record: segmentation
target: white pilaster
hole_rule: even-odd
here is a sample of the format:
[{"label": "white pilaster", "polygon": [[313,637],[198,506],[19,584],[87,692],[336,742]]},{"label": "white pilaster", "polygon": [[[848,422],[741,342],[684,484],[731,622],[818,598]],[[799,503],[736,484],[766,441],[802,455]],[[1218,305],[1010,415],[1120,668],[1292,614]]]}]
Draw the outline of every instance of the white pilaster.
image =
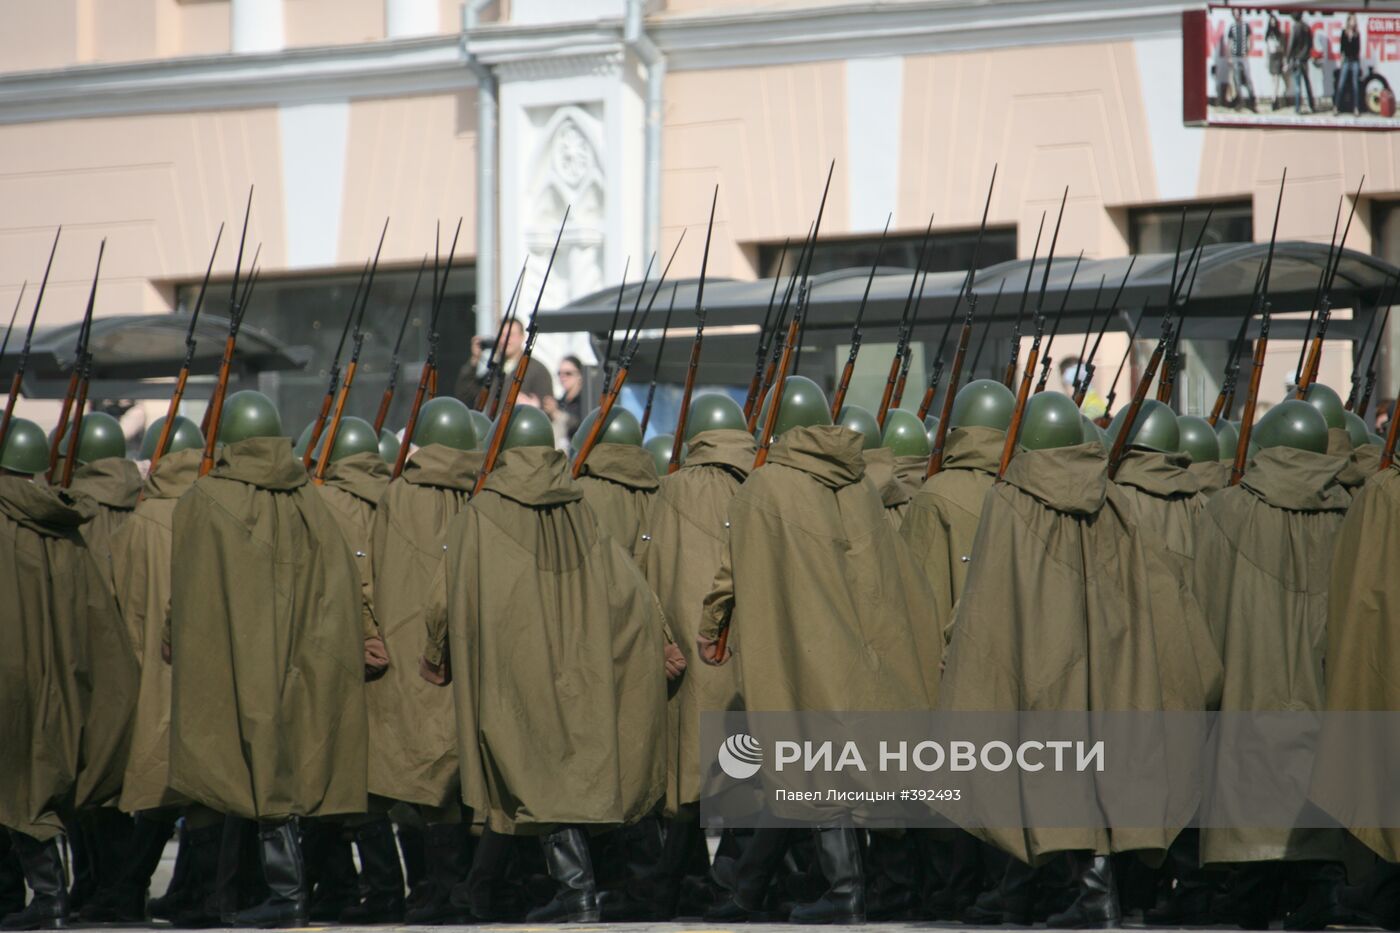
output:
[{"label": "white pilaster", "polygon": [[847,151],[848,207],[851,232],[876,232],[882,229],[887,215],[897,207],[900,147],[896,141],[901,140],[903,56],[847,60],[846,67]]},{"label": "white pilaster", "polygon": [[279,115],[287,261],[288,268],[326,267],[337,263],[348,143],[349,104],[345,101],[280,107]]},{"label": "white pilaster", "polygon": [[387,38],[404,38],[434,35],[439,31],[439,5],[437,0],[385,0],[385,21]]},{"label": "white pilaster", "polygon": [[230,7],[231,50],[236,53],[271,52],[283,49],[285,42],[283,10],[283,0],[232,0]]}]

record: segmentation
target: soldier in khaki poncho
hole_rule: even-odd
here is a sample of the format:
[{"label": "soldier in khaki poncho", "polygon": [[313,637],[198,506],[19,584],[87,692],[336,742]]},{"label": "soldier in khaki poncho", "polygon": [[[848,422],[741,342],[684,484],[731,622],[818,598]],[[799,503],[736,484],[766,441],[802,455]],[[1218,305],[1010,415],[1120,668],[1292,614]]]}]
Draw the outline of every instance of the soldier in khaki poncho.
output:
[{"label": "soldier in khaki poncho", "polygon": [[[576,481],[605,532],[634,555],[639,551],[650,508],[658,486],[658,477],[652,456],[642,445],[642,432],[635,416],[618,405],[609,412],[607,423],[584,464]],[[599,409],[594,409],[583,420],[574,436],[571,456],[576,457],[599,414]]]},{"label": "soldier in khaki poncho", "polygon": [[714,667],[695,663],[694,648],[701,607],[725,550],[728,504],[752,467],[756,447],[739,406],[726,395],[704,393],[694,399],[685,422],[686,454],[681,468],[661,479],[648,522],[648,536],[638,560],[659,600],[688,663],[671,697],[667,750],[667,811],[672,815],[660,863],[653,872],[662,914],[673,917],[684,871],[698,847],[705,845],[699,822],[701,765],[698,759],[700,718],[704,711],[722,711],[733,707],[738,701],[737,666]]},{"label": "soldier in khaki poncho", "polygon": [[[940,638],[928,610],[932,597],[913,560],[888,519],[876,487],[865,474],[860,433],[830,423],[828,403],[812,380],[794,376],[785,381],[768,463],[751,473],[731,500],[729,540],[702,614],[696,649],[706,663],[736,663],[746,710],[891,710],[931,708],[937,694]],[[862,922],[865,915],[865,882],[855,830],[825,827],[817,833],[818,861],[830,890],[815,902],[794,908],[793,922]],[[711,912],[709,919],[727,922],[751,918],[762,909],[767,886],[792,837],[781,830],[760,830],[753,835],[737,865],[737,887],[731,899]],[[717,657],[719,635],[732,625],[732,656]],[[876,598],[855,583],[874,578],[882,580]]]},{"label": "soldier in khaki poncho", "polygon": [[307,922],[308,888],[295,818],[365,813],[365,645],[361,617],[360,582],[355,560],[325,502],[314,491],[269,399],[247,390],[228,397],[218,429],[223,448],[212,470],[183,495],[174,509],[170,643],[172,663],[170,789],[233,818],[259,821],[261,869],[271,897],[230,919],[247,926],[302,926]]},{"label": "soldier in khaki poncho", "polygon": [[538,410],[521,407],[513,412],[498,463],[480,493],[452,523],[436,588],[443,605],[430,613],[422,676],[436,684],[453,683],[463,801],[486,818],[493,833],[541,836],[547,869],[558,890],[551,902],[529,913],[529,922],[596,921],[599,916],[597,889],[585,829],[623,825],[647,815],[664,793],[666,767],[660,751],[665,747],[664,616],[624,546],[603,532],[561,453],[553,450],[549,420]]},{"label": "soldier in khaki poncho", "polygon": [[[369,714],[369,787],[374,812],[384,813],[395,800],[417,806],[425,819],[425,878],[410,894],[405,919],[410,923],[465,921],[466,913],[451,903],[451,889],[465,880],[473,858],[469,816],[461,810],[452,698],[422,681],[415,666],[424,649],[424,613],[431,582],[441,562],[448,527],[467,502],[483,458],[471,413],[459,399],[441,396],[423,404],[412,438],[417,447],[407,460],[401,476],[389,483],[374,513],[370,552],[373,564],[374,609],[389,657],[396,660],[381,678],[366,686]],[[387,868],[392,837],[376,829],[361,845],[377,846]]]},{"label": "soldier in khaki poncho", "polygon": [[61,925],[68,916],[66,876],[57,838],[77,811],[111,802],[119,791],[136,691],[137,665],[102,572],[85,545],[79,531],[86,517],[57,491],[33,479],[48,468],[48,446],[39,426],[18,417],[11,422],[0,455],[0,591],[8,595],[0,604],[10,649],[0,654],[0,749],[0,817],[33,895],[28,906],[2,921],[7,931]]}]

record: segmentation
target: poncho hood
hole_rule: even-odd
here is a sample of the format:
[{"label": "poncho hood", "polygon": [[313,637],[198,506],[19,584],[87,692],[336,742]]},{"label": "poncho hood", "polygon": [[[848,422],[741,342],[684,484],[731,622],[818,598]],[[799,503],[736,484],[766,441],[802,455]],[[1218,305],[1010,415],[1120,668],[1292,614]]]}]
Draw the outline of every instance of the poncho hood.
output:
[{"label": "poncho hood", "polygon": [[1293,511],[1345,511],[1350,503],[1350,496],[1337,480],[1348,461],[1331,455],[1284,447],[1275,447],[1259,451],[1240,483],[1270,506]]},{"label": "poncho hood", "polygon": [[1099,511],[1104,504],[1109,483],[1107,472],[1107,459],[1103,446],[1095,442],[1073,446],[1040,450],[1019,450],[1011,462],[1004,477],[1006,481],[1054,510],[1074,515],[1090,515]]},{"label": "poncho hood", "polygon": [[803,472],[829,488],[839,489],[860,481],[865,471],[865,462],[862,453],[863,438],[859,433],[837,425],[821,425],[790,429],[771,444],[768,460]]},{"label": "poncho hood", "polygon": [[244,483],[263,490],[281,492],[292,491],[309,482],[306,470],[294,454],[290,440],[284,437],[258,437],[245,440],[224,446],[210,476]]},{"label": "poncho hood", "polygon": [[874,483],[881,497],[882,503],[886,508],[892,508],[908,502],[911,497],[908,490],[898,477],[896,459],[890,448],[879,447],[863,451],[865,473]]},{"label": "poncho hood", "polygon": [[1126,451],[1115,477],[1117,483],[1133,487],[1153,496],[1165,497],[1194,495],[1201,491],[1199,478],[1190,471],[1191,461],[1189,455],[1180,453],[1171,454],[1141,449],[1131,449]]},{"label": "poncho hood", "polygon": [[995,475],[998,469],[1005,440],[1005,431],[998,429],[980,426],[952,429],[946,437],[942,470],[973,470]]},{"label": "poncho hood", "polygon": [[1341,459],[1346,462],[1338,475],[1338,482],[1350,490],[1362,485],[1369,475],[1353,456],[1354,450],[1349,434],[1345,429],[1331,428],[1328,433],[1328,442],[1327,455]]},{"label": "poncho hood", "polygon": [[503,451],[483,488],[527,507],[545,507],[561,505],[581,499],[583,492],[568,474],[568,461],[563,452],[551,448],[537,447],[526,447]]},{"label": "poncho hood", "polygon": [[591,451],[580,472],[580,476],[591,476],[633,489],[645,491],[655,490],[659,483],[652,454],[643,447],[621,444],[599,443]]},{"label": "poncho hood", "polygon": [[757,450],[756,442],[748,432],[735,429],[717,429],[697,433],[690,441],[683,466],[698,466],[707,465],[727,467],[742,481],[752,469]]},{"label": "poncho hood", "polygon": [[186,449],[164,455],[146,478],[142,493],[145,499],[177,499],[198,479],[198,470],[202,457],[202,449]]},{"label": "poncho hood", "polygon": [[432,486],[470,493],[485,456],[482,451],[462,451],[442,445],[431,444],[416,449],[409,458],[402,473],[405,482],[415,485]]},{"label": "poncho hood", "polygon": [[345,457],[327,466],[325,477],[327,485],[332,485],[373,506],[383,494],[390,477],[390,469],[377,452],[364,452]]},{"label": "poncho hood", "polygon": [[1231,464],[1221,461],[1206,461],[1191,464],[1188,468],[1197,481],[1201,492],[1207,494],[1214,493],[1228,486],[1231,473]]},{"label": "poncho hood", "polygon": [[23,478],[0,476],[0,512],[26,529],[46,537],[66,537],[78,530],[90,516],[60,498],[60,494],[52,488]]},{"label": "poncho hood", "polygon": [[140,471],[135,462],[124,458],[111,457],[95,461],[77,468],[74,473],[70,494],[87,496],[102,506],[115,509],[129,510],[134,508],[140,496],[143,483]]}]

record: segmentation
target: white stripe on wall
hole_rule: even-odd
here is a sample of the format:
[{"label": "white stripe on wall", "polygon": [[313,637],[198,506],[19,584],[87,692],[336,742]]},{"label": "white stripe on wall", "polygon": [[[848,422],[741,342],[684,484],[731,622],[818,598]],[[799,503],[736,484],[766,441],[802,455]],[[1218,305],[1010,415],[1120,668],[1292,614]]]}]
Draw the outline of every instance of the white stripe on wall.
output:
[{"label": "white stripe on wall", "polygon": [[280,107],[279,115],[288,267],[334,266],[337,262],[347,152],[349,102],[334,102]]},{"label": "white stripe on wall", "polygon": [[1182,42],[1178,35],[1133,40],[1143,99],[1142,103],[1148,127],[1157,183],[1157,200],[1191,199],[1197,197],[1205,129],[1185,126],[1183,121]]},{"label": "white stripe on wall", "polygon": [[848,206],[851,232],[878,232],[883,228],[887,215],[895,209],[898,192],[904,60],[902,56],[881,58],[853,59],[846,61],[846,86]]}]

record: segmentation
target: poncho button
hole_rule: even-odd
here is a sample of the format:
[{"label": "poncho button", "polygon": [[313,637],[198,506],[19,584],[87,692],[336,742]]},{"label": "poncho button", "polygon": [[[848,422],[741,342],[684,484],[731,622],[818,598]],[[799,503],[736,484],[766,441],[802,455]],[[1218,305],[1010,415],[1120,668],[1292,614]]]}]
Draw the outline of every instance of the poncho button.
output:
[{"label": "poncho button", "polygon": [[651,536],[648,534],[641,535],[641,541],[646,542],[652,540]]}]

